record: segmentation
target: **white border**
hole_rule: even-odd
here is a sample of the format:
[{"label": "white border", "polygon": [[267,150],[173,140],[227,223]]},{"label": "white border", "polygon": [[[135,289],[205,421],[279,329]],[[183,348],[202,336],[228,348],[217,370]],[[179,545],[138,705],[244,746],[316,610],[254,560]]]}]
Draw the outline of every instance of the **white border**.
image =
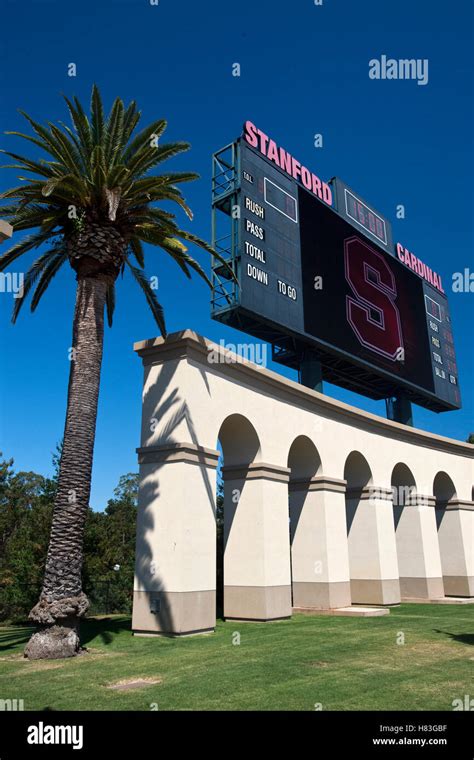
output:
[{"label": "white border", "polygon": [[436,301],[432,298],[426,294],[424,294],[425,300],[425,310],[428,316],[433,318],[437,320],[438,322],[442,323],[442,318],[439,318],[429,312],[427,308],[426,299],[430,300],[438,306],[440,313],[442,313],[442,311],[440,303]]},{"label": "white border", "polygon": [[[346,213],[349,218],[356,223],[365,231],[373,237],[379,244],[381,243],[386,246],[388,245],[387,238],[387,231],[386,224],[385,220],[381,217],[370,207],[363,201],[346,188],[344,188],[345,198],[345,207]],[[347,194],[350,194],[356,201],[361,203],[362,205],[382,222],[385,235],[383,240],[382,240],[368,228],[350,214],[348,210],[347,198]]]},{"label": "white border", "polygon": [[[266,177],[264,177],[264,199],[267,204],[292,221],[298,225],[298,203],[297,199],[278,185],[270,180]],[[293,200],[294,200],[296,213],[296,219],[295,219],[279,209],[266,199],[267,191],[266,189],[267,187],[266,183],[268,182],[285,194]]]}]

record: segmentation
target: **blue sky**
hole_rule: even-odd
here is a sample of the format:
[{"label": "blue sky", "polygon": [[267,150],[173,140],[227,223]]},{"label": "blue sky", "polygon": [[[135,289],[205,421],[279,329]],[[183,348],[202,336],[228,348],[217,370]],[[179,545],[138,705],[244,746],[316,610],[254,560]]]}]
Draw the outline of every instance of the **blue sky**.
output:
[{"label": "blue sky", "polygon": [[[210,154],[238,136],[244,119],[251,119],[323,179],[338,175],[393,221],[394,236],[441,274],[449,296],[464,409],[438,415],[415,406],[415,425],[424,429],[463,440],[474,427],[473,354],[474,294],[449,292],[453,272],[473,269],[472,173],[473,165],[473,120],[472,1],[460,0],[455,7],[430,0],[400,0],[390,3],[375,0],[326,0],[318,7],[313,1],[243,0],[236,4],[213,0],[162,0],[154,7],[146,0],[88,0],[67,4],[58,0],[5,1],[1,10],[0,123],[2,130],[26,128],[16,109],[21,108],[38,120],[67,120],[61,94],[75,95],[88,104],[92,82],[99,84],[107,107],[115,96],[139,101],[144,123],[164,116],[168,121],[167,139],[188,139],[193,149],[168,165],[176,170],[198,171],[202,179],[184,189],[196,216],[188,229],[210,240]],[[12,295],[0,293],[1,353],[1,450],[15,459],[17,468],[50,473],[52,452],[63,432],[75,283],[73,272],[64,266],[34,316],[26,308],[14,328],[9,323]],[[106,332],[91,504],[102,510],[121,474],[137,470],[135,448],[139,443],[142,367],[132,348],[133,342],[158,333],[137,286],[127,276],[118,283],[115,326]],[[209,319],[209,293],[204,283],[186,281],[174,263],[156,249],[147,250],[147,273],[160,276],[159,297],[166,310],[168,331],[190,327],[212,339],[241,343],[242,335]],[[368,78],[368,60],[381,57],[429,59],[429,84],[420,87],[415,81],[375,81]],[[383,415],[384,405],[327,385],[330,395]],[[1,134],[2,147],[24,153],[27,143]],[[0,188],[17,184],[14,171],[0,172]],[[406,220],[394,219],[398,203],[406,206]],[[323,134],[324,149],[314,148],[313,134]],[[67,67],[74,61],[78,76],[68,78]],[[232,64],[241,64],[241,77],[232,77]],[[208,266],[207,254],[193,251]]]}]

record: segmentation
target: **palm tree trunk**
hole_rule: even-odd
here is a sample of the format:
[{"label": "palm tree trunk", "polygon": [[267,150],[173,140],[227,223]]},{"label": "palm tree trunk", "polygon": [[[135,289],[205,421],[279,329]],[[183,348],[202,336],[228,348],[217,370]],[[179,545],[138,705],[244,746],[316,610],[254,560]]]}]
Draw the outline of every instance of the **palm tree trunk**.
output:
[{"label": "palm tree trunk", "polygon": [[105,279],[79,276],[77,287],[66,418],[56,497],[42,591],[38,602],[30,613],[30,618],[40,626],[30,639],[25,649],[25,655],[31,659],[73,657],[79,650],[79,620],[88,609],[88,599],[82,591],[83,537],[89,503],[94,443],[103,348],[104,314],[107,286]]}]

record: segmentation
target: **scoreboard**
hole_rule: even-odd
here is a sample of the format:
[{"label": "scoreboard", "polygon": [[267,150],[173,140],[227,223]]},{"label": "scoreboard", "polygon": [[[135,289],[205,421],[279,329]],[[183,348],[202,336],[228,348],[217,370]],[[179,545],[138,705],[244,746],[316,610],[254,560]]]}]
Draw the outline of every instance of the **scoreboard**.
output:
[{"label": "scoreboard", "polygon": [[293,339],[293,345],[310,347],[321,359],[323,378],[376,399],[403,394],[415,402],[437,412],[461,407],[456,362],[448,303],[439,278],[426,275],[430,270],[409,253],[396,256],[390,223],[341,181],[330,181],[334,194],[326,187],[324,194],[307,178],[301,165],[298,179],[290,175],[288,161],[283,169],[276,152],[272,159],[242,137],[236,145],[238,155],[235,187],[238,209],[236,267],[239,284],[236,300],[229,306],[213,310],[213,317],[266,340],[280,336]]}]

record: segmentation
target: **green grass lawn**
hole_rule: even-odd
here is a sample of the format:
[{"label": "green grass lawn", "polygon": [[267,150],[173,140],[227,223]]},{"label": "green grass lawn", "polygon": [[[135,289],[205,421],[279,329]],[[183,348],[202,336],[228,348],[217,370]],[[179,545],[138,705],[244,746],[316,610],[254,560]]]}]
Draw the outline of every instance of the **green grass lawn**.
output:
[{"label": "green grass lawn", "polygon": [[[325,710],[452,710],[452,701],[467,694],[474,696],[474,606],[449,606],[406,604],[391,610],[390,615],[379,618],[349,618],[296,614],[291,620],[271,623],[218,622],[216,633],[180,639],[132,637],[129,618],[121,616],[90,619],[82,625],[82,636],[89,653],[70,660],[28,662],[21,655],[31,629],[23,627],[0,627],[0,698],[24,699],[25,709],[129,710],[148,711],[154,702],[159,710],[314,710],[317,703]],[[162,679],[160,683],[125,691],[109,689],[111,683],[141,677]],[[236,631],[240,634],[240,645],[234,644]]]}]

